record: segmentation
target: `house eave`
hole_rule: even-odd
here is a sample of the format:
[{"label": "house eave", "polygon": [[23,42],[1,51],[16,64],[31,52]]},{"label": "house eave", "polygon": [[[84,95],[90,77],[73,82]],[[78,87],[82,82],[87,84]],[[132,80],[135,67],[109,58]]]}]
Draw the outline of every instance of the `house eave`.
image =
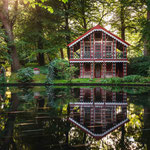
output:
[{"label": "house eave", "polygon": [[71,47],[86,37],[92,33],[96,31],[101,31],[105,33],[114,39],[121,43],[127,47],[131,44],[127,44],[129,43],[123,41],[123,40],[116,37],[115,35],[111,34],[103,29],[94,29],[92,30],[80,38],[67,45],[68,47],[69,45],[69,49]]}]

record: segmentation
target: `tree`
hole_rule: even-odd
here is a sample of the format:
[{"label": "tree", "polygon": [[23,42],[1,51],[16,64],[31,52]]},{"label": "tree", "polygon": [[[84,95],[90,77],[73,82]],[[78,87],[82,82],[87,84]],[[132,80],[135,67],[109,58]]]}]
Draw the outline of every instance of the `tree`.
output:
[{"label": "tree", "polygon": [[9,5],[9,1],[7,0],[3,0],[0,6],[1,6],[0,11],[0,21],[1,21],[3,26],[2,27],[4,28],[5,34],[6,35],[5,40],[9,49],[9,53],[11,56],[12,60],[11,67],[12,71],[17,71],[20,67],[20,65],[17,52],[16,47],[14,41],[13,26],[15,22],[17,17],[18,5],[18,0],[15,1],[12,7],[13,10],[14,8],[14,13],[12,18],[10,15],[10,9],[8,9]]},{"label": "tree", "polygon": [[144,55],[146,56],[150,55],[150,29],[149,31],[150,25],[150,0],[145,0],[145,4],[147,8],[146,9],[146,17],[144,20],[143,37],[144,43]]}]

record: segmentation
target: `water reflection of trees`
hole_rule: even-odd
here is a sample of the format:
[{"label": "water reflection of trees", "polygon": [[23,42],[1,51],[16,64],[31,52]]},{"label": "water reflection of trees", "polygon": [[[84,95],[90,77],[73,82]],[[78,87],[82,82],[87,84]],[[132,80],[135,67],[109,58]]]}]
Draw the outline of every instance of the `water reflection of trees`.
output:
[{"label": "water reflection of trees", "polygon": [[49,105],[49,103],[52,99],[51,95],[48,99],[48,95],[44,92],[38,91],[40,95],[44,100],[44,104],[40,105],[36,104],[37,100],[35,94],[34,96],[35,91],[31,89],[25,90],[20,90],[17,94],[12,92],[11,96],[6,96],[0,103],[0,143],[0,149],[20,149],[24,150],[41,149],[102,149],[145,149],[145,148],[149,149],[149,130],[148,130],[150,126],[149,121],[150,115],[149,106],[150,108],[149,98],[150,96],[148,92],[145,92],[144,95],[136,93],[132,94],[128,93],[127,97],[129,102],[128,111],[128,115],[130,122],[123,127],[116,130],[100,140],[97,141],[89,135],[84,133],[79,129],[73,125],[68,123],[67,118],[67,103],[80,100],[78,96],[80,91],[78,88],[74,93],[72,88],[62,88],[60,89],[56,88],[51,91],[54,92],[53,101],[53,105]]}]

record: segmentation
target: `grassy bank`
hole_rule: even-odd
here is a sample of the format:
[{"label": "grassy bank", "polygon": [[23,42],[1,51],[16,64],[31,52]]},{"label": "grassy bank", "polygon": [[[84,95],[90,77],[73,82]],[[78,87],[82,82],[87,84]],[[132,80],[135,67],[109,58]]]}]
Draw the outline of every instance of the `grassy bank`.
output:
[{"label": "grassy bank", "polygon": [[[87,78],[81,79],[76,78],[71,81],[71,83],[92,83],[109,84],[145,84],[150,83],[150,77],[143,77],[135,75],[131,76],[127,76],[123,78],[113,77],[115,78],[96,79],[98,78],[91,79]],[[45,83],[46,79],[46,74],[42,74],[38,75],[34,75],[33,77],[33,79],[32,83]],[[7,83],[18,83],[16,76],[16,74],[14,73],[9,77],[7,79]],[[54,82],[52,83],[56,84],[63,83],[61,84],[69,83],[69,81],[67,80],[54,80]]]}]

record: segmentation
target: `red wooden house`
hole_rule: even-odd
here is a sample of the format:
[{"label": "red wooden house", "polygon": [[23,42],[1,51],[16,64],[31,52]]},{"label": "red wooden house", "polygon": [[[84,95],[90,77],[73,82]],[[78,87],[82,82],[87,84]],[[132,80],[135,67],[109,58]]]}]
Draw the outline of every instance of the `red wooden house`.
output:
[{"label": "red wooden house", "polygon": [[122,77],[127,75],[127,48],[130,44],[126,42],[118,37],[99,25],[97,25],[75,40],[69,44],[68,45],[70,49],[70,57],[69,61],[71,65],[74,65],[80,68],[80,73],[78,74],[80,78],[97,78],[114,77],[119,76],[117,77]]}]

